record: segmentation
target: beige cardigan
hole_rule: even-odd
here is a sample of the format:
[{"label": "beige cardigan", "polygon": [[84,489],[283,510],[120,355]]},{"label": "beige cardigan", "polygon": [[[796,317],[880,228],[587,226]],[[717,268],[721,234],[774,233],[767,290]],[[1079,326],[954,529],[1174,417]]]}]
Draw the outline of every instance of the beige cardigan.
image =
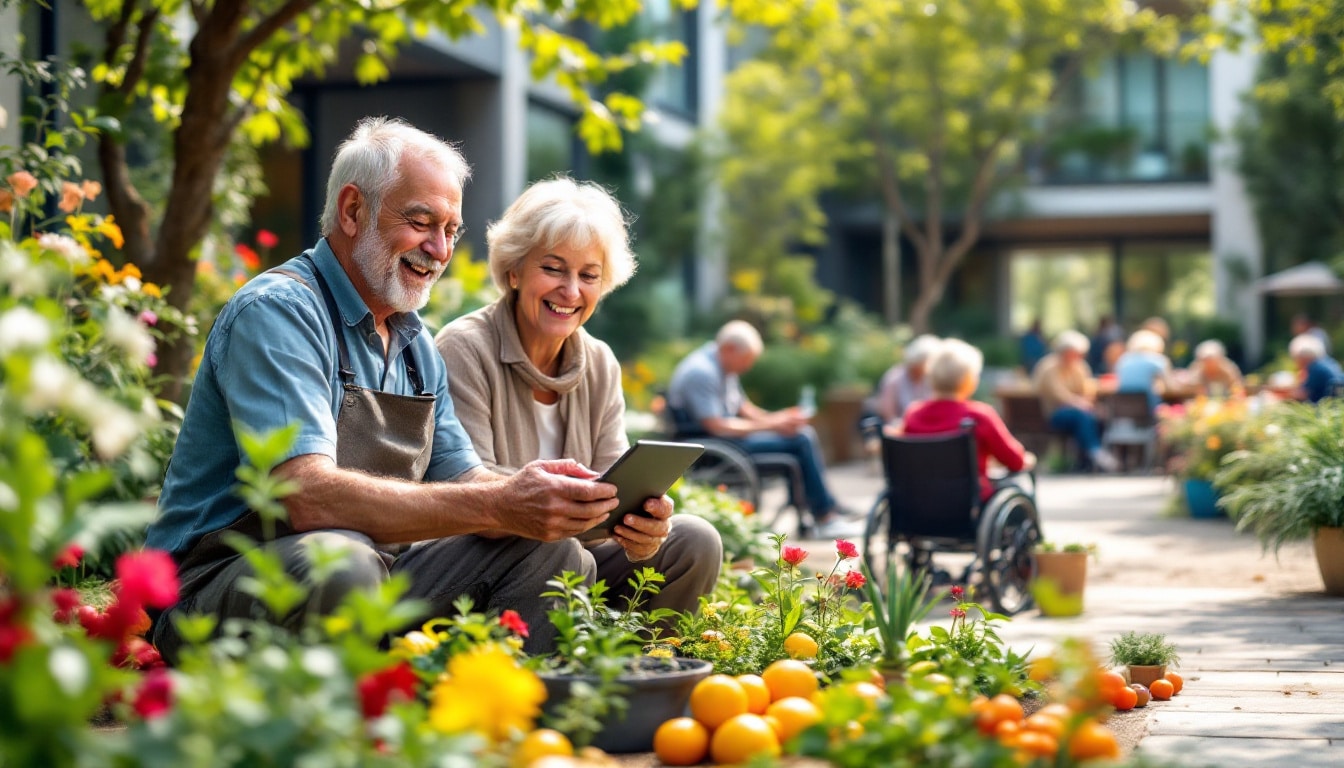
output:
[{"label": "beige cardigan", "polygon": [[450,394],[455,412],[486,467],[509,474],[538,457],[540,449],[535,422],[532,387],[559,392],[560,415],[565,427],[561,456],[576,460],[599,472],[609,467],[629,446],[624,424],[624,406],[620,367],[610,347],[581,328],[565,341],[561,354],[561,369],[557,377],[546,377],[531,364],[520,343],[513,311],[511,294],[490,305],[451,322],[436,335],[436,345],[447,364]]}]

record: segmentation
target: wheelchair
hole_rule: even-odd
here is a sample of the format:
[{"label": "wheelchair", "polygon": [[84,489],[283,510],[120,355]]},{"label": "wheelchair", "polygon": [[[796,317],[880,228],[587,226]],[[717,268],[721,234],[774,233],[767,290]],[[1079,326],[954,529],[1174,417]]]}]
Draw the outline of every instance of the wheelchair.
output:
[{"label": "wheelchair", "polygon": [[961,575],[960,583],[973,585],[976,600],[1005,615],[1013,615],[1031,606],[1030,583],[1036,574],[1032,548],[1043,537],[1035,500],[1036,482],[1034,473],[1020,473],[985,501],[981,502],[975,438],[969,427],[958,432],[940,435],[902,436],[881,435],[881,455],[886,486],[869,513],[864,539],[864,559],[879,584],[885,583],[886,573],[900,556],[911,573],[922,569],[932,573],[933,556],[939,552],[970,553],[974,556]]}]

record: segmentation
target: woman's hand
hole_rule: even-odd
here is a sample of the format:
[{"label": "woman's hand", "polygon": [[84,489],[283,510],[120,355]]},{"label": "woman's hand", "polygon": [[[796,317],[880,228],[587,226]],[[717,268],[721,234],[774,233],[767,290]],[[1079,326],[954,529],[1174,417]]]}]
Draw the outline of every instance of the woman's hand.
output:
[{"label": "woman's hand", "polygon": [[644,510],[652,517],[646,517],[634,514],[628,514],[613,529],[613,539],[625,549],[629,560],[633,562],[641,562],[650,559],[658,552],[670,531],[670,521],[674,508],[673,501],[665,495],[659,498],[650,498],[645,501]]}]

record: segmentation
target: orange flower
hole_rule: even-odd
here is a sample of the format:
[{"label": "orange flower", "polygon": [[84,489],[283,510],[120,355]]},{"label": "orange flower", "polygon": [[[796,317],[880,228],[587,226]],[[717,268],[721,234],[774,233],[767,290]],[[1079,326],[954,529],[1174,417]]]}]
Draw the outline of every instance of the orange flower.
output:
[{"label": "orange flower", "polygon": [[14,201],[14,195],[9,189],[0,189],[0,213],[7,213],[12,210]]},{"label": "orange flower", "polygon": [[22,198],[27,196],[31,191],[37,187],[38,183],[36,179],[31,173],[22,170],[14,173],[7,177],[7,181],[17,197]]},{"label": "orange flower", "polygon": [[102,184],[95,180],[86,180],[82,182],[81,190],[85,199],[89,201],[95,200],[100,194],[102,190]]},{"label": "orange flower", "polygon": [[68,181],[62,183],[62,197],[58,207],[61,211],[71,213],[78,209],[84,198],[84,193],[80,186]]}]

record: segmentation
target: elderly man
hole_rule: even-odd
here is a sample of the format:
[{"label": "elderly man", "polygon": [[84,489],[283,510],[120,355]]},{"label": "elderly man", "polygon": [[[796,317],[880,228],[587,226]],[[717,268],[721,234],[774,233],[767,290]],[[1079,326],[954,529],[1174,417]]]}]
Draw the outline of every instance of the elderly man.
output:
[{"label": "elderly man", "polygon": [[763,341],[755,328],[745,321],[737,320],[725,324],[712,341],[695,350],[678,364],[669,382],[667,400],[681,435],[705,434],[732,440],[749,453],[788,453],[796,459],[801,467],[806,506],[816,524],[814,533],[818,539],[861,535],[863,524],[841,508],[824,481],[824,463],[816,433],[808,423],[808,415],[797,407],[770,412],[750,402],[741,386],[739,376],[751,369],[763,350]]},{"label": "elderly man", "polygon": [[1296,399],[1315,403],[1327,397],[1335,396],[1340,388],[1344,388],[1344,372],[1338,362],[1327,355],[1325,347],[1319,337],[1309,332],[1305,332],[1291,339],[1289,353],[1299,367],[1299,385],[1293,394]]},{"label": "elderly man", "polygon": [[1093,467],[1109,472],[1118,470],[1119,464],[1116,458],[1101,445],[1098,420],[1095,414],[1093,383],[1090,369],[1084,358],[1090,346],[1087,337],[1080,332],[1068,330],[1056,337],[1052,353],[1041,360],[1034,373],[1033,381],[1044,412],[1052,429],[1068,433],[1072,436]]},{"label": "elderly man", "polygon": [[[245,462],[235,430],[265,433],[295,424],[298,434],[274,472],[299,488],[283,500],[289,517],[264,545],[279,556],[290,575],[314,586],[305,604],[275,621],[290,628],[302,627],[308,614],[331,612],[350,591],[374,587],[395,572],[410,576],[409,597],[427,601],[432,615],[451,615],[454,598],[469,594],[481,610],[515,609],[531,625],[527,650],[544,653],[555,639],[540,596],[546,580],[566,570],[595,574],[592,558],[574,537],[605,519],[616,506],[614,486],[593,482],[597,474],[571,460],[534,461],[507,478],[484,469],[453,411],[444,362],[417,316],[462,236],[461,200],[470,167],[453,147],[398,120],[365,119],[339,148],[330,175],[321,227],[324,235],[315,247],[247,284],[227,303],[211,329],[147,544],[173,553],[182,583],[180,603],[155,618],[151,638],[167,659],[175,659],[181,644],[173,619],[182,614],[207,613],[222,619],[263,615],[260,604],[238,585],[252,570],[229,544],[230,532],[262,540],[262,522],[234,491],[236,469]],[[308,551],[314,545],[344,549],[340,572],[314,585]]]},{"label": "elderly man", "polygon": [[1201,394],[1213,397],[1225,397],[1243,392],[1244,387],[1242,374],[1238,366],[1227,357],[1226,347],[1217,339],[1208,339],[1197,345],[1193,353],[1194,361],[1189,369],[1193,376]]}]

